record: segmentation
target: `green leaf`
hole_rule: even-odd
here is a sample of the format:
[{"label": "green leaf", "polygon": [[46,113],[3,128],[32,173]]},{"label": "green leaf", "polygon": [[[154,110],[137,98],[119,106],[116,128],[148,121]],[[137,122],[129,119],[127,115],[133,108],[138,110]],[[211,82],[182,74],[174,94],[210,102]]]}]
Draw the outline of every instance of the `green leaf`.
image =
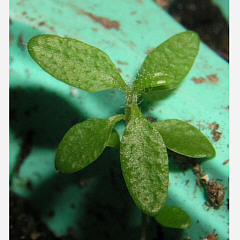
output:
[{"label": "green leaf", "polygon": [[183,121],[175,119],[167,120],[158,122],[153,124],[158,131],[160,132],[167,147],[171,150],[175,152],[186,156],[195,158],[214,157],[216,153],[213,146],[205,135],[200,132],[197,128]]},{"label": "green leaf", "polygon": [[192,224],[190,216],[184,211],[180,208],[172,206],[163,206],[159,212],[155,217],[156,221],[162,225],[166,227],[173,228],[183,229],[190,228]]},{"label": "green leaf", "polygon": [[99,49],[77,40],[66,37],[44,34],[46,35],[39,35],[32,38],[28,43],[28,50],[32,58],[47,72],[57,79],[62,81],[72,86],[91,92],[95,92],[113,88],[119,88],[125,91],[126,85],[115,66],[112,62],[108,55]]},{"label": "green leaf", "polygon": [[80,170],[84,168],[90,164],[97,159],[107,145],[112,132],[112,130],[116,122],[122,119],[124,115],[117,115],[108,119],[91,119],[77,124],[72,127],[65,135],[59,145],[57,150],[55,162],[56,169],[63,173],[72,173]]},{"label": "green leaf", "polygon": [[148,89],[156,88],[156,90],[173,89],[177,87],[189,72],[198,53],[200,41],[198,35],[194,32],[190,31],[186,31],[175,35],[166,41],[161,44],[150,53],[146,58],[134,83],[134,86],[137,91],[144,91]]},{"label": "green leaf", "polygon": [[166,148],[160,134],[143,116],[135,104],[131,106],[131,118],[124,132],[120,146],[120,156],[122,172],[129,192],[138,207],[146,214],[151,216],[155,216],[165,202],[167,194],[169,177],[168,174],[168,158]]},{"label": "green leaf", "polygon": [[120,146],[120,140],[119,135],[115,129],[113,129],[107,144],[108,147],[119,148]]}]

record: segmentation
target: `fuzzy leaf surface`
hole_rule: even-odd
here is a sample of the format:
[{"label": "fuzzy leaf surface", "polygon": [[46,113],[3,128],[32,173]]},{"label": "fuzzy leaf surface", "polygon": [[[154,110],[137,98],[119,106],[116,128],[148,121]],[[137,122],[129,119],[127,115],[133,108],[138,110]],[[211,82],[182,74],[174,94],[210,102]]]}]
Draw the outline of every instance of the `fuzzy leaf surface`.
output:
[{"label": "fuzzy leaf surface", "polygon": [[106,90],[106,89],[117,88],[124,90],[126,86],[117,69],[107,54],[99,49],[77,40],[71,38],[54,35],[45,34],[33,37],[28,43],[28,50],[31,56],[44,70],[57,79],[77,88],[91,92],[96,92]]},{"label": "fuzzy leaf surface", "polygon": [[189,72],[199,51],[199,47],[200,41],[198,35],[194,32],[190,31],[186,31],[175,35],[167,40],[154,49],[145,59],[137,77],[134,83],[135,89],[138,91],[146,91],[153,88],[156,88],[156,90],[173,89],[177,87]]},{"label": "fuzzy leaf surface", "polygon": [[184,211],[180,208],[172,206],[165,206],[167,205],[163,206],[159,212],[155,217],[156,221],[162,225],[166,227],[172,228],[185,229],[191,227],[192,224],[190,216]]},{"label": "fuzzy leaf surface", "polygon": [[163,138],[164,142],[169,149],[177,153],[190,157],[195,158],[214,157],[216,153],[214,148],[206,136],[202,133],[195,127],[183,121],[175,119],[167,120],[158,122],[153,124],[158,131],[159,131]]},{"label": "fuzzy leaf surface", "polygon": [[117,115],[113,117],[108,119],[90,119],[75,125],[66,133],[59,145],[57,150],[55,162],[56,169],[63,173],[72,173],[80,170],[84,168],[90,164],[97,159],[107,145],[112,132],[113,127],[116,122],[122,119],[121,115]]},{"label": "fuzzy leaf surface", "polygon": [[138,207],[146,214],[151,216],[155,216],[165,202],[167,194],[169,177],[168,172],[168,158],[166,148],[160,134],[145,118],[138,109],[137,105],[133,105],[131,109],[131,118],[124,132],[120,146],[120,158],[123,175],[130,194]]}]

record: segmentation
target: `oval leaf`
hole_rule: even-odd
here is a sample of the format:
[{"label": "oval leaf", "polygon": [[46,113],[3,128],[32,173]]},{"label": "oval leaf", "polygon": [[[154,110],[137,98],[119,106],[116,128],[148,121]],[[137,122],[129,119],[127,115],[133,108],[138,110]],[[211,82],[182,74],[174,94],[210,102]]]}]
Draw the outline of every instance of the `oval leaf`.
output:
[{"label": "oval leaf", "polygon": [[157,90],[164,89],[173,89],[177,87],[185,77],[190,70],[198,53],[200,41],[198,35],[194,32],[190,31],[186,31],[175,35],[160,45],[151,52],[146,58],[141,68],[137,78],[134,83],[135,89],[138,91],[143,91],[150,88],[157,88]]},{"label": "oval leaf", "polygon": [[77,124],[72,127],[65,135],[59,145],[57,150],[55,162],[56,169],[64,173],[72,173],[80,170],[87,166],[91,163],[97,159],[107,145],[112,132],[113,127],[116,122],[122,119],[122,115],[117,115],[113,117],[108,119],[91,119]]},{"label": "oval leaf", "polygon": [[168,189],[168,158],[166,148],[160,134],[143,116],[135,104],[131,109],[131,118],[124,132],[120,146],[120,156],[122,172],[129,192],[138,207],[146,214],[151,216],[155,216],[165,202]]},{"label": "oval leaf", "polygon": [[113,129],[107,144],[108,147],[119,148],[120,146],[120,140],[118,132],[114,129]]},{"label": "oval leaf", "polygon": [[153,124],[163,137],[164,142],[169,149],[177,153],[190,157],[195,158],[214,157],[216,153],[213,146],[205,135],[200,132],[197,128],[183,121],[175,119],[167,120],[158,122]]},{"label": "oval leaf", "polygon": [[184,211],[180,208],[172,206],[163,206],[159,212],[155,217],[156,221],[162,225],[166,227],[173,228],[183,229],[190,228],[192,224],[190,216]]},{"label": "oval leaf", "polygon": [[44,34],[46,35],[39,35],[32,38],[28,43],[28,50],[32,58],[47,72],[57,79],[62,81],[72,86],[91,92],[95,92],[113,88],[125,89],[126,85],[115,66],[112,62],[108,55],[99,49],[74,39],[52,35]]}]

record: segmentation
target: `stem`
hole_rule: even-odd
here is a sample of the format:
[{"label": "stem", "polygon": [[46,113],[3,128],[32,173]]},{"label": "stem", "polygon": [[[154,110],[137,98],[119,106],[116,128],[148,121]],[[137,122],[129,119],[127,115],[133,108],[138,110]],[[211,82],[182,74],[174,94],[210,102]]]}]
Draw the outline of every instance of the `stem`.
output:
[{"label": "stem", "polygon": [[139,240],[146,240],[146,228],[147,220],[146,222],[147,218],[147,215],[142,212],[142,218],[141,233],[141,239]]},{"label": "stem", "polygon": [[131,108],[132,106],[137,104],[137,95],[132,89],[129,89],[128,93],[127,91],[127,105],[125,109],[125,115],[126,125],[127,125],[130,119],[131,115]]}]

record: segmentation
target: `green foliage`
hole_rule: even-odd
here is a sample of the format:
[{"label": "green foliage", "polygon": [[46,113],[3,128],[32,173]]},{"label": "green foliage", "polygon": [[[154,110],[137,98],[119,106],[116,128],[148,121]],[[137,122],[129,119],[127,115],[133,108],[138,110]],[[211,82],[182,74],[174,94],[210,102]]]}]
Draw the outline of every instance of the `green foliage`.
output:
[{"label": "green foliage", "polygon": [[162,136],[167,148],[177,153],[190,157],[195,158],[214,157],[216,153],[214,148],[206,136],[201,133],[197,128],[183,121],[175,119],[167,120],[158,122],[152,124],[155,126]]},{"label": "green foliage", "polygon": [[163,90],[164,89],[173,89],[177,87],[185,77],[190,70],[198,53],[200,40],[197,34],[191,31],[188,31],[178,34],[177,34],[161,44],[150,53],[146,58],[141,68],[137,78],[134,83],[134,86],[137,91],[143,91],[154,88]]},{"label": "green foliage", "polygon": [[122,119],[122,115],[117,115],[108,119],[90,119],[75,125],[66,133],[59,145],[57,150],[55,163],[56,169],[64,173],[72,173],[80,170],[87,166],[91,163],[96,160],[103,151],[105,147],[109,145],[109,140],[111,137],[113,128],[116,122]]},{"label": "green foliage", "polygon": [[184,211],[180,208],[173,206],[168,206],[164,205],[155,217],[156,221],[160,223],[162,225],[166,227],[182,229],[190,228],[192,224],[191,221],[190,216]]},{"label": "green foliage", "polygon": [[125,90],[126,86],[117,69],[107,54],[100,50],[83,42],[73,39],[65,37],[61,37],[54,35],[49,35],[39,35],[32,38],[28,43],[28,50],[32,58],[47,72],[57,79],[62,81],[72,86],[91,92],[95,92],[113,88],[118,88]]},{"label": "green foliage", "polygon": [[[198,35],[190,30],[172,37],[160,45],[147,56],[133,85],[127,86],[109,57],[102,51],[92,46],[74,39],[52,35],[40,35],[31,39],[28,44],[28,50],[33,59],[47,72],[57,79],[75,87],[91,92],[95,92],[113,88],[118,88],[125,92],[127,97],[127,103],[124,115],[117,115],[107,119],[92,119],[76,124],[66,133],[58,147],[55,161],[56,169],[63,173],[71,173],[81,170],[96,160],[106,147],[120,148],[120,158],[123,175],[130,194],[138,207],[146,214],[154,217],[162,225],[175,228],[185,228],[191,226],[191,221],[188,215],[182,210],[176,207],[164,206],[167,197],[169,176],[168,165],[167,148],[180,154],[196,158],[216,156],[214,148],[208,139],[196,128],[182,121],[176,120],[167,120],[152,124],[148,122],[139,109],[137,103],[138,97],[143,94],[165,90],[170,91],[178,86],[190,70],[198,53],[200,41]],[[114,128],[115,124],[123,118],[126,122],[126,127],[121,142],[118,134]]]},{"label": "green foliage", "polygon": [[120,156],[123,175],[127,186],[132,197],[141,210],[148,215],[153,216],[157,214],[157,213],[165,202],[167,196],[168,184],[168,163],[167,150],[160,134],[146,119],[139,110],[137,105],[131,105],[131,118],[124,132],[120,147]]}]

